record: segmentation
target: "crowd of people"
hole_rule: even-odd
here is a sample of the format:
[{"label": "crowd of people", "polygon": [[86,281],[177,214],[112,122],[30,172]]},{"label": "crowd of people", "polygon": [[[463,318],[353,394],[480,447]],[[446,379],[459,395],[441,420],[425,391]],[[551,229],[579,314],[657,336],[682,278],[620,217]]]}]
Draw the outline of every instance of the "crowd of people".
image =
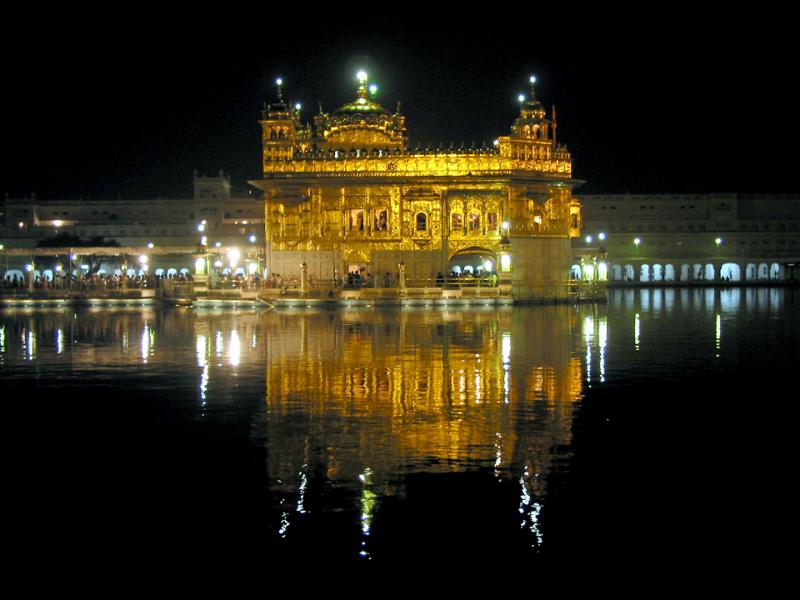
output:
[{"label": "crowd of people", "polygon": [[[183,282],[192,280],[191,275],[186,274],[170,275],[144,275],[124,276],[120,274],[89,273],[74,276],[57,272],[51,277],[36,276],[33,281],[33,290],[103,291],[108,290],[157,288],[162,280],[166,279]],[[2,282],[3,289],[12,290],[27,290],[29,285],[27,279],[16,274],[6,275]]]},{"label": "crowd of people", "polygon": [[[86,273],[75,276],[57,271],[52,277],[36,276],[33,281],[33,290],[62,290],[83,291],[158,288],[164,280],[179,282],[190,282],[194,279],[189,273],[163,274],[156,275],[146,274],[126,276],[120,274]],[[208,282],[209,289],[235,289],[252,290],[264,288],[291,289],[300,287],[300,280],[297,276],[286,278],[277,273],[263,278],[259,273],[249,274],[224,274],[215,272],[210,275]],[[309,274],[307,283],[308,287],[334,287],[342,289],[391,288],[399,284],[399,275],[388,272],[375,275],[363,268],[358,271],[349,271],[343,276],[338,273],[331,279],[316,279]],[[446,278],[440,271],[435,280],[436,288],[452,284],[467,286],[493,287],[497,285],[497,274],[489,272],[474,276],[470,273],[460,273],[452,270]],[[9,274],[1,280],[2,288],[8,290],[29,290],[29,280],[16,274]],[[430,286],[430,280],[423,285]]]}]

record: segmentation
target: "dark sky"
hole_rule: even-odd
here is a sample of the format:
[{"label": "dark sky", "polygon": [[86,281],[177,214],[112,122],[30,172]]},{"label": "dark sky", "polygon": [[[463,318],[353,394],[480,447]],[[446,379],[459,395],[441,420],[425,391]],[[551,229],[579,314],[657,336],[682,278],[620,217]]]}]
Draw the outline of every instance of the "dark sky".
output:
[{"label": "dark sky", "polygon": [[[401,100],[412,143],[489,141],[507,132],[518,111],[517,94],[526,91],[529,74],[537,74],[539,99],[548,107],[558,105],[559,139],[572,150],[575,177],[588,181],[580,192],[798,192],[792,145],[798,134],[790,41],[775,24],[688,20],[685,15],[642,15],[640,25],[576,24],[570,20],[476,15],[471,25],[414,21],[409,15],[355,20],[293,14],[290,21],[268,14],[215,15],[213,11],[187,19],[153,20],[151,14],[128,20],[123,31],[119,19],[109,15],[99,24],[71,14],[29,27],[24,23],[3,38],[2,189],[14,198],[34,192],[42,198],[189,197],[193,169],[212,175],[222,168],[239,188],[260,173],[259,117],[262,101],[273,99],[275,75],[283,75],[287,97],[304,103],[304,119],[311,120],[320,100],[328,112],[354,98],[356,69],[364,66],[381,88],[377,100],[390,110]],[[756,38],[747,31],[767,31],[770,35]]]}]

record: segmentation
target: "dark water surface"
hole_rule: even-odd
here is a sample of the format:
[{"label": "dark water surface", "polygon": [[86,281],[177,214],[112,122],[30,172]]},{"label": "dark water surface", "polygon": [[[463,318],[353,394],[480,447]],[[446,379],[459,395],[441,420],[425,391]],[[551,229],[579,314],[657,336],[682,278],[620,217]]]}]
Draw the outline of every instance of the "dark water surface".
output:
[{"label": "dark water surface", "polygon": [[680,564],[702,559],[722,543],[746,552],[753,551],[755,497],[780,492],[785,453],[790,450],[788,418],[800,350],[800,299],[792,290],[762,288],[738,290],[613,290],[608,305],[449,311],[432,310],[250,313],[133,309],[8,309],[0,312],[5,540],[22,556],[97,563],[129,560],[208,561],[245,558],[256,563],[277,558],[303,563],[508,565],[525,564],[536,574],[556,565],[592,562]]}]

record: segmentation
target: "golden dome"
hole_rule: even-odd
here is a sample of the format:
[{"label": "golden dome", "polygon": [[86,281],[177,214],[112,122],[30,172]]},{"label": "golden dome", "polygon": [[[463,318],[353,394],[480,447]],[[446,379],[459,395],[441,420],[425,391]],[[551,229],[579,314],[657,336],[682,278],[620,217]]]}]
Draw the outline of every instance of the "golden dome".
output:
[{"label": "golden dome", "polygon": [[394,115],[369,98],[366,82],[366,73],[359,73],[360,85],[355,100],[337,109],[331,116],[319,115],[324,117],[318,121],[322,127],[317,133],[323,148],[331,150],[355,150],[404,149],[406,141],[405,119],[399,113]]}]

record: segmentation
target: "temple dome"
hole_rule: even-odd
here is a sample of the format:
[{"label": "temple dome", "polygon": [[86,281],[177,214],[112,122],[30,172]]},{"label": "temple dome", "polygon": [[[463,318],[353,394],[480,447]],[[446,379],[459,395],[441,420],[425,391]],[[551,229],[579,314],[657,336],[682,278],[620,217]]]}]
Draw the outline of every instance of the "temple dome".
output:
[{"label": "temple dome", "polygon": [[406,141],[405,118],[398,113],[394,115],[369,98],[366,83],[366,74],[360,74],[360,84],[356,99],[334,111],[332,115],[319,114],[315,119],[318,130],[317,135],[321,140],[320,145],[327,149],[359,150],[404,149]]},{"label": "temple dome", "polygon": [[390,113],[378,104],[366,98],[359,97],[356,100],[341,107],[334,112],[334,116],[349,115],[382,115],[390,118]]}]

